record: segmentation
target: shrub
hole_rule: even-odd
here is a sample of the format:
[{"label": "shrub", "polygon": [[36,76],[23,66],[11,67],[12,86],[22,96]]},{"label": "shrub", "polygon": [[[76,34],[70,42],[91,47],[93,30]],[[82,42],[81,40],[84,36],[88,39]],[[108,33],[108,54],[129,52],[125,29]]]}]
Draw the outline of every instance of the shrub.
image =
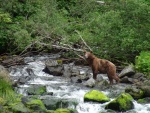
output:
[{"label": "shrub", "polygon": [[136,57],[135,62],[135,67],[137,70],[146,74],[149,76],[150,76],[150,51],[144,51],[142,52],[141,52],[139,56]]}]

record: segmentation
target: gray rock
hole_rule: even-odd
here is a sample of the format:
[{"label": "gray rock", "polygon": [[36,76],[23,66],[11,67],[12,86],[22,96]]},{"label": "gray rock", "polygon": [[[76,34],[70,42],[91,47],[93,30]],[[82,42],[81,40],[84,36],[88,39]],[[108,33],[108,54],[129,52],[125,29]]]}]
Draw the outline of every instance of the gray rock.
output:
[{"label": "gray rock", "polygon": [[9,72],[8,71],[4,66],[0,65],[0,77],[4,80],[8,82],[12,83],[11,79],[10,78]]},{"label": "gray rock", "polygon": [[60,60],[48,60],[45,62],[45,66],[46,65],[44,70],[43,71],[49,74],[51,74],[55,76],[62,76],[63,74],[63,68],[62,61]]},{"label": "gray rock", "polygon": [[63,99],[65,98],[61,99],[63,98],[58,98],[54,97],[56,98],[52,97],[48,97],[44,99],[42,99],[42,100],[45,106],[48,110],[54,110],[60,108],[68,108],[70,106],[74,106],[74,109],[76,107],[78,103],[76,99]]},{"label": "gray rock", "polygon": [[136,87],[132,87],[134,86],[130,87],[129,87],[125,89],[125,92],[130,94],[134,99],[140,99],[144,97],[144,92],[140,89]]},{"label": "gray rock", "polygon": [[87,86],[88,87],[94,87],[95,85],[95,80],[92,78],[90,78],[90,79],[86,81],[83,85]]},{"label": "gray rock", "polygon": [[133,78],[130,78],[126,76],[122,78],[121,78],[120,82],[123,83],[128,83],[133,84],[134,82]]},{"label": "gray rock", "polygon": [[125,77],[126,76],[130,77],[134,75],[135,73],[134,67],[132,65],[128,65],[130,66],[125,67],[118,76],[121,78]]},{"label": "gray rock", "polygon": [[140,89],[144,92],[144,97],[150,97],[150,86],[146,85],[142,85],[141,87],[140,85]]}]

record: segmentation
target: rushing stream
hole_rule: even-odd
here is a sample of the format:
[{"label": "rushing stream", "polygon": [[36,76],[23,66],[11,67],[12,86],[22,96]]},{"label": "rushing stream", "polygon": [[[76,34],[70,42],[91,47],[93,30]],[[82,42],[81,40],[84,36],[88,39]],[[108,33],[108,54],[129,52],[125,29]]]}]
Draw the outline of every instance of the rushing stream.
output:
[{"label": "rushing stream", "polygon": [[[45,65],[45,60],[50,58],[54,58],[54,56],[48,56],[49,55],[45,56],[27,57],[26,56],[25,61],[28,65],[13,66],[9,69],[11,70],[10,74],[13,79],[16,80],[21,77],[25,77],[32,76],[26,83],[18,86],[17,91],[20,94],[24,94],[22,95],[27,96],[27,92],[26,89],[31,85],[35,84],[39,85],[43,85],[47,87],[46,88],[47,92],[53,92],[53,95],[48,95],[55,97],[64,99],[63,98],[75,99],[77,100],[79,104],[75,107],[76,106],[68,106],[71,108],[78,109],[76,110],[80,113],[93,113],[106,112],[105,107],[105,106],[107,103],[102,104],[89,102],[84,102],[83,99],[85,93],[91,90],[91,88],[87,88],[82,85],[78,84],[72,83],[67,79],[64,77],[49,75],[42,71],[44,69]],[[139,104],[135,101],[134,100],[134,104],[135,108],[134,109],[127,112],[125,113],[150,113],[150,104]],[[103,92],[107,95],[111,92],[107,91],[105,91]],[[33,71],[30,70],[32,69]]]}]

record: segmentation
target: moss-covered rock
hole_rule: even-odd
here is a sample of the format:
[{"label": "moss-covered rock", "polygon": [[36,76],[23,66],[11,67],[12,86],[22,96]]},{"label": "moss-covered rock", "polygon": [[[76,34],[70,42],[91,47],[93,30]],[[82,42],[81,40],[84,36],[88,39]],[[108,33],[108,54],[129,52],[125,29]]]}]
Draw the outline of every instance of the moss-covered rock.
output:
[{"label": "moss-covered rock", "polygon": [[27,90],[27,91],[29,95],[41,95],[45,93],[46,93],[46,86],[42,86],[34,85]]},{"label": "moss-covered rock", "polygon": [[90,91],[84,95],[84,101],[86,102],[87,101],[91,101],[95,102],[104,103],[110,101],[110,98],[108,97],[103,93],[97,90],[92,90]]},{"label": "moss-covered rock", "polygon": [[52,97],[48,97],[43,99],[42,100],[42,101],[47,109],[50,110],[55,110],[59,108],[68,108],[69,106],[76,107],[78,104],[77,100],[73,98],[69,99],[67,98],[66,100],[65,98],[63,99],[55,97],[56,98]]},{"label": "moss-covered rock", "polygon": [[145,104],[150,103],[150,97],[146,97],[148,98],[138,99],[138,101],[136,102],[143,104]]},{"label": "moss-covered rock", "polygon": [[26,107],[23,103],[19,102],[21,103],[16,103],[11,105],[10,107],[9,105],[10,110],[14,112],[12,113],[30,113],[29,109],[27,108]]},{"label": "moss-covered rock", "polygon": [[132,101],[133,99],[131,95],[127,93],[123,93],[120,95],[115,99],[108,104],[106,105],[105,109],[111,109],[117,111],[126,111],[134,108],[133,102]]},{"label": "moss-covered rock", "polygon": [[130,94],[134,99],[139,99],[144,97],[144,93],[141,89],[133,88],[127,88],[126,87],[125,92]]},{"label": "moss-covered rock", "polygon": [[35,111],[34,112],[36,111],[41,112],[46,111],[46,109],[42,101],[37,99],[36,100],[32,100],[26,103],[27,109],[28,107],[31,111],[31,112]]},{"label": "moss-covered rock", "polygon": [[53,112],[55,113],[78,113],[76,110],[72,109],[58,109]]}]

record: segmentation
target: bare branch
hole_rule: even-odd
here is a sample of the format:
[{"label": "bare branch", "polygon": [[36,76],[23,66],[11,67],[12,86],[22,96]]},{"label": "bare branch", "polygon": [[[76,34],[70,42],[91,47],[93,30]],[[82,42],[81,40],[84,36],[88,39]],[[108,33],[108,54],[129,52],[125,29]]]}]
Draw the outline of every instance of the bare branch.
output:
[{"label": "bare branch", "polygon": [[77,32],[84,44],[91,52],[92,50],[87,44],[82,37],[80,33],[76,30],[74,31]]}]

